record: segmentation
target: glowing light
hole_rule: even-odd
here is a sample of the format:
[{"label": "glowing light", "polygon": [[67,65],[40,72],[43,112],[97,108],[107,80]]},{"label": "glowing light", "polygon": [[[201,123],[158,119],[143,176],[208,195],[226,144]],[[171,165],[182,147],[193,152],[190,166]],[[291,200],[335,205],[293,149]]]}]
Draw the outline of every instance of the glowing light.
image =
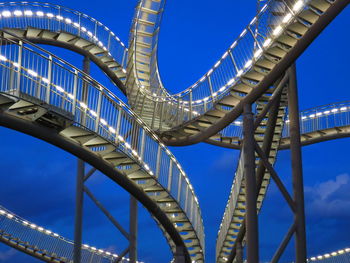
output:
[{"label": "glowing light", "polygon": [[63,20],[63,17],[58,15],[55,17],[59,20]]},{"label": "glowing light", "polygon": [[37,74],[36,72],[32,70],[28,70],[28,74],[32,75],[33,77],[37,77],[38,76],[38,72]]},{"label": "glowing light", "polygon": [[245,68],[249,68],[252,64],[252,60],[248,60],[250,61],[247,61],[244,67]]},{"label": "glowing light", "polygon": [[14,13],[15,16],[22,16],[23,15],[22,11],[18,10],[15,10]]},{"label": "glowing light", "polygon": [[32,16],[33,14],[34,13],[30,10],[26,10],[25,12],[24,10],[24,15],[27,16]]},{"label": "glowing light", "polygon": [[290,13],[289,13],[283,18],[282,22],[284,23],[288,23],[291,19],[292,18],[292,14]]},{"label": "glowing light", "polygon": [[87,109],[87,105],[85,103],[81,102],[80,101],[80,105],[83,109]]},{"label": "glowing light", "polygon": [[229,86],[231,86],[235,81],[235,79],[233,78],[229,80],[227,84]]},{"label": "glowing light", "polygon": [[47,15],[46,13],[47,17],[52,18],[55,16],[51,13],[47,13]]},{"label": "glowing light", "polygon": [[109,127],[109,131],[114,134],[116,133],[116,131],[113,127]]},{"label": "glowing light", "polygon": [[0,55],[0,60],[3,61],[7,61],[7,58],[4,56]]},{"label": "glowing light", "polygon": [[103,119],[100,119],[101,124],[106,125],[107,125],[107,121]]},{"label": "glowing light", "polygon": [[298,2],[297,1],[293,7],[293,11],[298,12],[303,6],[303,2],[304,1],[300,0]]},{"label": "glowing light", "polygon": [[274,29],[273,34],[275,36],[276,36],[280,34],[282,32],[283,28],[280,26],[278,26]]},{"label": "glowing light", "polygon": [[44,16],[44,13],[42,11],[38,11],[37,10],[36,15],[40,17]]},{"label": "glowing light", "polygon": [[59,86],[55,86],[56,89],[60,92],[64,92],[64,89],[63,88]]},{"label": "glowing light", "polygon": [[258,58],[263,52],[263,51],[264,50],[261,49],[257,50],[254,54],[254,58]]},{"label": "glowing light", "polygon": [[11,12],[9,11],[3,11],[2,14],[2,16],[7,17],[11,17]]},{"label": "glowing light", "polygon": [[269,46],[271,44],[272,40],[269,38],[265,40],[263,44],[263,48],[264,46],[265,48]]},{"label": "glowing light", "polygon": [[67,19],[66,17],[65,22],[68,24],[72,23],[72,20],[68,18]]}]

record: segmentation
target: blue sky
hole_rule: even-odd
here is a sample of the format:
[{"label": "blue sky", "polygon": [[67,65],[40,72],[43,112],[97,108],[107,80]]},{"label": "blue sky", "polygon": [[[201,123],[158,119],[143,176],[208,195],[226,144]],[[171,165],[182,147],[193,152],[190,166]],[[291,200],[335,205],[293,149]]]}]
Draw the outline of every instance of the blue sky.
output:
[{"label": "blue sky", "polygon": [[[38,140],[10,130],[0,128],[1,141],[0,160],[2,187],[0,194],[0,204],[27,219],[61,234],[69,238],[73,237],[75,172],[76,158],[59,149]],[[160,36],[159,65],[164,84],[173,92],[184,89],[206,72],[238,35],[255,14],[256,0],[242,1],[222,0],[212,1],[206,0],[178,1],[168,1]],[[350,168],[347,149],[350,145],[349,138],[303,147],[308,244],[308,252],[310,256],[334,250],[350,245]],[[300,102],[301,109],[350,99],[350,92],[347,86],[348,81],[347,62],[350,58],[348,50],[350,21],[350,9],[346,8],[316,40],[297,61]],[[201,203],[206,233],[207,262],[214,262],[216,236],[230,189],[238,157],[238,151],[223,149],[205,144],[172,149],[189,176]],[[261,260],[268,262],[290,225],[292,217],[273,183],[270,188],[259,219]],[[136,0],[103,1],[98,4],[94,0],[76,1],[63,0],[55,3],[75,9],[94,17],[109,27],[126,43]],[[128,244],[86,197],[84,220],[84,243],[121,252]],[[146,210],[140,208],[140,233],[139,256],[142,261],[160,263],[167,262],[172,258],[164,237]],[[99,173],[88,182],[89,187],[124,226],[128,228],[128,194]],[[0,244],[0,262],[39,262]],[[280,151],[276,167],[284,182],[290,185],[289,151]],[[76,65],[81,65],[81,57],[64,50],[47,47]],[[105,76],[94,66],[92,75],[108,87],[112,88]],[[290,244],[283,258],[284,262],[293,261],[293,244]]]}]

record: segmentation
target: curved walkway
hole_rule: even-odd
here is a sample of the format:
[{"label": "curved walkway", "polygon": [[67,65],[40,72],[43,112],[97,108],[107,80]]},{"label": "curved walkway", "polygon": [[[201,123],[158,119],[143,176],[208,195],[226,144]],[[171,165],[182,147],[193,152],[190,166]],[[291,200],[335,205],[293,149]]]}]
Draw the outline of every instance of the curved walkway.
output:
[{"label": "curved walkway", "polygon": [[174,252],[177,246],[186,247],[187,256],[198,262],[202,262],[204,253],[204,232],[199,203],[187,176],[176,159],[153,132],[121,101],[107,89],[85,74],[64,61],[36,46],[28,44],[24,45],[19,39],[5,37],[0,37],[0,69],[1,81],[0,90],[1,96],[0,103],[2,111],[0,115],[0,124],[32,135],[47,141],[78,156],[108,176],[136,197],[151,213],[165,232],[171,246]]},{"label": "curved walkway", "polygon": [[[51,231],[26,220],[20,217],[1,206],[0,207],[0,241],[18,250],[35,257],[46,262],[62,263],[65,262],[72,262],[73,258],[73,254],[74,242],[63,237],[58,234]],[[82,247],[82,262],[114,263],[119,255],[95,247],[84,244]],[[130,260],[127,258],[122,258],[120,262],[122,263],[126,263]]]}]

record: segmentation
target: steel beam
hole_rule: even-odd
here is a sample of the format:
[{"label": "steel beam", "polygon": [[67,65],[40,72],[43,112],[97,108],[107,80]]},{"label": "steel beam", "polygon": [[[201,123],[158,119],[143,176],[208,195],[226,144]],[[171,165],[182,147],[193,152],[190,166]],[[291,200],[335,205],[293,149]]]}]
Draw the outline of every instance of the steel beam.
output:
[{"label": "steel beam", "polygon": [[252,111],[252,107],[249,103],[244,105],[243,122],[243,132],[244,136],[243,145],[244,173],[246,192],[246,230],[247,252],[247,261],[250,263],[259,263],[259,247],[258,230],[257,207],[257,192],[255,167],[254,134],[254,119]]},{"label": "steel beam", "polygon": [[75,263],[81,263],[81,256],[82,236],[82,231],[83,209],[83,197],[84,195],[83,188],[85,172],[85,166],[84,162],[80,159],[78,159],[76,186],[76,197],[75,218],[75,225],[74,240],[73,261]]},{"label": "steel beam", "polygon": [[138,203],[136,199],[131,195],[130,196],[130,229],[129,231],[130,235],[129,244],[130,242],[129,249],[130,247],[129,252],[130,262],[132,263],[136,263],[137,259],[137,249],[138,229]]},{"label": "steel beam", "polygon": [[304,206],[304,192],[302,164],[302,156],[301,147],[300,128],[299,111],[296,72],[296,67],[295,64],[288,70],[290,75],[288,89],[288,104],[289,108],[290,130],[290,142],[291,158],[292,174],[294,197],[295,207],[296,209],[294,218],[296,225],[295,237],[296,251],[296,263],[305,263],[307,258],[306,247],[305,213]]}]

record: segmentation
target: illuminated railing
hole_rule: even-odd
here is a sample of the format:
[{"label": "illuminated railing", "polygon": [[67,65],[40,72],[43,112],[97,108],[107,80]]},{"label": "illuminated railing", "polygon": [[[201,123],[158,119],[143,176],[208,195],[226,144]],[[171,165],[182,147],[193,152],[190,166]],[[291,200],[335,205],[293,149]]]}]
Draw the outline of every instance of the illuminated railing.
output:
[{"label": "illuminated railing", "polygon": [[[313,108],[308,110],[303,111],[300,113],[301,133],[305,134],[337,127],[347,126],[350,125],[350,101],[345,101],[347,102],[342,102]],[[289,137],[289,121],[288,118],[285,122],[285,126],[283,132],[283,137]]]},{"label": "illuminated railing", "polygon": [[313,257],[310,258],[306,261],[311,262],[330,263],[345,263],[350,262],[350,248],[347,248],[339,250],[333,252],[324,254],[325,255],[320,255]]},{"label": "illuminated railing", "polygon": [[[243,31],[230,47],[210,70],[194,84],[185,90],[175,95],[170,95],[163,86],[159,75],[157,60],[158,35],[160,30],[161,15],[163,11],[164,0],[157,3],[150,0],[140,0],[136,12],[131,36],[129,57],[134,61],[134,68],[127,74],[132,74],[128,88],[130,89],[129,96],[134,96],[137,90],[138,98],[133,100],[129,98],[130,104],[135,109],[143,100],[145,104],[152,100],[154,109],[168,109],[157,117],[161,123],[165,122],[170,127],[180,124],[203,114],[214,107],[214,103],[227,96],[233,87],[242,82],[242,77],[254,67],[256,61],[274,44],[274,40],[282,34],[285,29],[306,6],[309,1],[297,0],[288,1],[278,0],[270,0],[262,8],[258,14]],[[139,54],[147,54],[151,56],[150,61],[145,59],[143,64],[138,62],[143,59]],[[150,65],[149,78],[146,72],[147,65]],[[233,92],[238,96],[244,96],[239,92]],[[259,34],[255,34],[257,27]],[[146,96],[146,101],[142,98]],[[134,85],[130,86],[132,81]]]},{"label": "illuminated railing", "polygon": [[222,221],[219,228],[218,236],[216,244],[216,255],[219,255],[222,248],[224,244],[226,237],[226,232],[227,234],[232,223],[233,215],[237,208],[239,195],[241,190],[244,177],[243,178],[244,172],[244,158],[242,158],[244,155],[243,151],[241,151],[237,170],[236,171],[229,198],[228,202],[226,206]]},{"label": "illuminated railing", "polygon": [[[71,262],[73,259],[74,242],[60,235],[26,220],[9,211],[0,205],[0,239],[6,239],[15,241],[19,246],[28,248],[34,251],[38,251],[50,257],[61,260],[63,262]],[[111,263],[115,262],[118,257],[118,255],[102,249],[98,249],[95,247],[84,244],[81,251],[81,256],[82,262],[92,262]],[[129,262],[129,258],[122,258],[120,262],[125,263]]]},{"label": "illuminated railing", "polygon": [[[316,107],[300,112],[300,130],[302,134],[306,134],[338,127],[350,126],[350,101],[346,101],[344,102],[335,103]],[[220,131],[219,135],[224,138],[235,138],[241,140],[243,137],[242,120],[236,120],[235,122],[229,125]],[[288,115],[283,127],[282,138],[289,138],[289,122]]]},{"label": "illuminated railing", "polygon": [[184,212],[203,248],[204,245],[204,235],[202,218],[197,198],[187,176],[179,163],[163,143],[159,139],[153,131],[119,99],[107,89],[90,77],[68,63],[34,45],[22,44],[22,40],[18,41],[0,37],[0,93],[26,99],[34,99],[55,108],[59,113],[73,119],[76,126],[80,126],[97,134],[116,146],[118,151],[122,152],[138,164],[147,173],[158,182],[161,187],[170,194]]},{"label": "illuminated railing", "polygon": [[118,64],[122,66],[122,71],[126,74],[127,53],[127,49],[122,41],[107,27],[93,18],[79,12],[62,6],[38,2],[6,2],[4,3],[0,3],[0,28],[13,28],[26,29],[30,27],[41,29],[46,29],[55,32],[66,32],[80,37],[94,43],[108,53]]}]

